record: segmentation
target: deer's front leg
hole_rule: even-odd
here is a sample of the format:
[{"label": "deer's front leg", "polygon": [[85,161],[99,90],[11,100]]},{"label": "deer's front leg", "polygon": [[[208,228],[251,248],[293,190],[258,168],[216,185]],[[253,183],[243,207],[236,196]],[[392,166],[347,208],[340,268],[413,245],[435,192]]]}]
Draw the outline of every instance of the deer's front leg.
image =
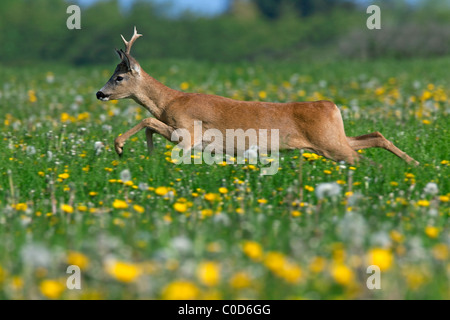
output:
[{"label": "deer's front leg", "polygon": [[147,145],[150,152],[153,147],[152,133],[157,133],[161,135],[170,141],[172,133],[175,129],[158,120],[154,118],[146,118],[137,125],[120,136],[115,139],[115,150],[120,157],[123,153],[123,148],[125,141],[138,132],[144,128],[146,128]]}]

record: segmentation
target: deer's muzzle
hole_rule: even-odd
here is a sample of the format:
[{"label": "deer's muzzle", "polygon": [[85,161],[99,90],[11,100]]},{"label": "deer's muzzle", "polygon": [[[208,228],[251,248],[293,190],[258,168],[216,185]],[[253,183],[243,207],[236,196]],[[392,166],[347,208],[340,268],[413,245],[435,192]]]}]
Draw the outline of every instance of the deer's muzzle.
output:
[{"label": "deer's muzzle", "polygon": [[105,95],[102,91],[98,91],[96,94],[97,99],[102,100],[100,101],[105,101],[109,100],[109,95]]}]

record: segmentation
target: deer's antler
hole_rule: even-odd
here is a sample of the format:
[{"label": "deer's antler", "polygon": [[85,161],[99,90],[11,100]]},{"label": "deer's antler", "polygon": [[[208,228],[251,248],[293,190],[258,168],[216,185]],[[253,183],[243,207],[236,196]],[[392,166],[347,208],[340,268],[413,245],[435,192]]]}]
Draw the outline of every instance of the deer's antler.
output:
[{"label": "deer's antler", "polygon": [[135,26],[134,29],[134,33],[130,41],[126,41],[122,34],[121,37],[125,44],[126,48],[126,53],[129,54],[130,54],[130,51],[133,44],[136,40],[138,38],[142,36],[142,34],[138,34]]}]

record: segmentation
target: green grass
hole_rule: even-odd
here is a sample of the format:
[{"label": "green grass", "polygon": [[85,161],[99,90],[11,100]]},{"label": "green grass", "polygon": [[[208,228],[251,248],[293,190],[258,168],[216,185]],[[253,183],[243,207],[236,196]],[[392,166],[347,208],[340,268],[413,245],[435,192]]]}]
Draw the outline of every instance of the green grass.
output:
[{"label": "green grass", "polygon": [[[73,68],[53,65],[28,68],[2,68],[0,92],[1,148],[0,161],[0,299],[36,298],[83,299],[159,298],[339,299],[372,298],[395,299],[449,299],[449,158],[450,135],[448,129],[450,58],[433,60],[319,63],[306,65],[282,63],[221,65],[184,61],[163,61],[141,62],[143,69],[173,89],[188,84],[187,91],[211,93],[240,99],[278,101],[330,99],[337,103],[343,114],[347,135],[358,135],[378,131],[422,164],[413,168],[387,151],[380,149],[365,150],[364,155],[382,166],[378,167],[364,161],[351,168],[325,159],[309,160],[296,151],[282,153],[280,172],[273,176],[261,176],[259,165],[176,165],[168,161],[168,153],[173,144],[157,137],[154,156],[147,157],[144,132],[139,133],[126,143],[122,159],[114,153],[114,138],[149,115],[131,100],[104,103],[95,100],[95,93],[109,78],[115,66]],[[65,287],[67,266],[72,264],[81,266],[82,290],[70,290]],[[381,290],[370,290],[366,288],[367,267],[375,263],[381,267]],[[338,182],[342,188],[336,198],[317,199],[317,185],[325,182]],[[433,195],[423,190],[431,182],[436,183],[439,191]],[[127,183],[117,181],[127,168],[133,179]],[[104,142],[105,148],[97,156],[94,146],[96,141]],[[127,208],[114,208],[114,200],[125,200]],[[166,187],[167,195],[157,195],[157,187]],[[54,82],[47,81],[48,73],[53,73]]]}]

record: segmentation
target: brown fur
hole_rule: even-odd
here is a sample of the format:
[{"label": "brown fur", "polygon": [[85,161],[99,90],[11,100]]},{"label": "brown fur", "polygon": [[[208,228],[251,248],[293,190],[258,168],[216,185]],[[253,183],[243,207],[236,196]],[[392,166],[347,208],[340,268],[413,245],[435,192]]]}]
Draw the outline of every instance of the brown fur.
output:
[{"label": "brown fur", "polygon": [[[336,161],[345,161],[353,165],[360,157],[356,150],[375,147],[386,149],[407,162],[418,165],[419,163],[395,146],[378,132],[368,134],[356,137],[346,137],[342,118],[339,110],[335,104],[329,101],[299,102],[280,103],[240,101],[214,95],[181,92],[167,87],[143,71],[138,63],[129,53],[131,46],[127,44],[127,52],[119,51],[122,61],[109,81],[96,95],[100,93],[110,99],[118,99],[131,98],[148,110],[155,117],[145,119],[136,126],[119,137],[115,141],[116,152],[121,156],[125,141],[132,135],[145,128],[149,152],[153,149],[152,134],[157,133],[170,140],[173,130],[184,128],[190,131],[192,139],[185,147],[192,147],[194,134],[193,129],[194,121],[202,121],[203,131],[212,128],[220,130],[224,136],[227,129],[279,129],[280,149],[307,149]],[[124,77],[121,82],[116,81],[117,76]],[[133,44],[137,31],[129,43]]]}]

